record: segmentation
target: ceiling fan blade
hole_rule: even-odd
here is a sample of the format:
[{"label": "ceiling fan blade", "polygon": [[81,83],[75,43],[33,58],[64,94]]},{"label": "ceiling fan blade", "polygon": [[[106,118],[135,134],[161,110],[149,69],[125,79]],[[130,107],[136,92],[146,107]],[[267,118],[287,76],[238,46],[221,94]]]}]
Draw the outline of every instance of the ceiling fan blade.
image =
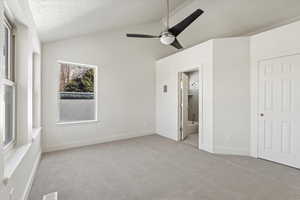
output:
[{"label": "ceiling fan blade", "polygon": [[127,37],[142,38],[159,38],[159,36],[148,35],[144,34],[127,34],[126,33]]},{"label": "ceiling fan blade", "polygon": [[175,40],[171,45],[176,48],[178,49],[182,49],[183,48],[179,41],[176,39]]},{"label": "ceiling fan blade", "polygon": [[192,23],[201,15],[204,11],[200,9],[197,9],[196,11],[191,14],[191,15],[187,17],[182,21],[177,24],[171,28],[169,29],[169,33],[170,32],[175,36],[177,36],[183,31]]}]

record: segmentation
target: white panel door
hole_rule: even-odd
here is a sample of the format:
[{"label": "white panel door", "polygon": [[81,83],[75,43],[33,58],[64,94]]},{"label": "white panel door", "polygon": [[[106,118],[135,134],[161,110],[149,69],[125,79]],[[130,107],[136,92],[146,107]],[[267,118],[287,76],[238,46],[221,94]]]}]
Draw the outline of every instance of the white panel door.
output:
[{"label": "white panel door", "polygon": [[300,55],[293,55],[295,56],[290,56],[261,61],[259,65],[259,111],[258,115],[259,119],[259,157],[291,166],[300,168]]},{"label": "white panel door", "polygon": [[182,116],[182,120],[181,125],[182,129],[181,136],[181,140],[183,140],[187,137],[188,133],[188,125],[187,127],[188,119],[188,100],[189,82],[189,78],[187,74],[183,73],[182,72],[181,83],[181,91],[182,89],[181,96],[181,105],[182,113],[181,111]]}]

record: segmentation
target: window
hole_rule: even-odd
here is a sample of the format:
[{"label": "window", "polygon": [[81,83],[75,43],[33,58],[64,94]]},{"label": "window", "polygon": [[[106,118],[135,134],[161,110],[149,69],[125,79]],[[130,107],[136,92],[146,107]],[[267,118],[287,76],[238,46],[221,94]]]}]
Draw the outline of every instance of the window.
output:
[{"label": "window", "polygon": [[40,58],[40,54],[36,53],[33,53],[32,58],[32,78],[33,76],[32,85],[32,125],[33,129],[39,129],[41,126],[41,71]]},{"label": "window", "polygon": [[4,81],[4,83],[2,85],[4,93],[3,104],[3,109],[1,109],[4,115],[4,120],[3,124],[4,134],[3,138],[4,138],[3,142],[4,146],[5,147],[9,146],[14,143],[15,139],[15,115],[14,117],[15,109],[15,88],[14,83],[13,83],[9,81]]},{"label": "window", "polygon": [[14,144],[16,136],[15,135],[15,89],[13,64],[14,52],[13,43],[12,26],[10,22],[5,18],[4,23],[4,44],[2,48],[3,51],[1,61],[2,59],[1,66],[1,105],[1,115],[4,117],[1,117],[2,121],[1,122],[1,131],[3,135],[3,147],[6,149]]},{"label": "window", "polygon": [[59,123],[67,123],[93,121],[97,120],[96,87],[96,81],[97,71],[95,66],[62,62],[60,62],[60,78],[58,99],[59,103]]}]

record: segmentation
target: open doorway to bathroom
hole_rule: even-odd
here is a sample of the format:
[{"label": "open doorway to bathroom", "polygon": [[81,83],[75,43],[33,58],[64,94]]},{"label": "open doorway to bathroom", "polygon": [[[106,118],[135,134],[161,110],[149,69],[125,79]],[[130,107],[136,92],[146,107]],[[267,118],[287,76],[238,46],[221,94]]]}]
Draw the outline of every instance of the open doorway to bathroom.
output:
[{"label": "open doorway to bathroom", "polygon": [[180,89],[179,96],[179,101],[180,113],[179,111],[180,125],[179,123],[180,129],[179,138],[181,142],[192,146],[198,148],[199,146],[199,89],[199,70],[193,70],[191,71],[181,72],[179,75],[179,91]]}]

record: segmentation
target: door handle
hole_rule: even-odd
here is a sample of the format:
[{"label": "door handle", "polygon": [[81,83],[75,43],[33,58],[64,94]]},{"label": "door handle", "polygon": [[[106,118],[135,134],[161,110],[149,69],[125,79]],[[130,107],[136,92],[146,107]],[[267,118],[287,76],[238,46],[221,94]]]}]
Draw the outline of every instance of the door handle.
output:
[{"label": "door handle", "polygon": [[264,117],[264,113],[260,113],[260,116],[263,117]]}]

